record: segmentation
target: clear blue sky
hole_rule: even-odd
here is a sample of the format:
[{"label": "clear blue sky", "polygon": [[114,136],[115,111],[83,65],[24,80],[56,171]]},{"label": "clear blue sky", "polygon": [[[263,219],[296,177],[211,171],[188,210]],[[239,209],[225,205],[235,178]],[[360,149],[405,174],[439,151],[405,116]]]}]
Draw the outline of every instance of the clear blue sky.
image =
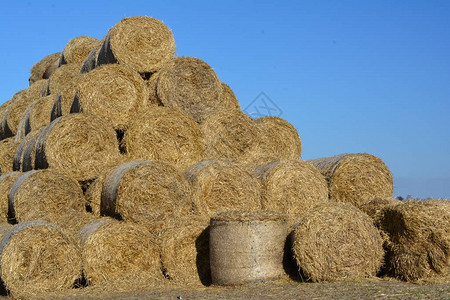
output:
[{"label": "clear blue sky", "polygon": [[221,79],[232,87],[244,109],[262,90],[283,112],[282,116],[297,128],[303,141],[303,159],[309,159],[347,152],[366,152],[382,157],[394,175],[395,195],[423,197],[450,197],[450,1],[269,1],[134,1],[17,1],[3,1],[0,16],[0,58],[2,62],[0,86],[0,103],[10,99],[15,92],[27,87],[30,67],[48,54],[60,51],[69,40],[77,36],[86,35],[101,39],[110,27],[126,16],[147,15],[163,20],[173,31],[179,56],[196,56],[206,61],[214,68]]}]

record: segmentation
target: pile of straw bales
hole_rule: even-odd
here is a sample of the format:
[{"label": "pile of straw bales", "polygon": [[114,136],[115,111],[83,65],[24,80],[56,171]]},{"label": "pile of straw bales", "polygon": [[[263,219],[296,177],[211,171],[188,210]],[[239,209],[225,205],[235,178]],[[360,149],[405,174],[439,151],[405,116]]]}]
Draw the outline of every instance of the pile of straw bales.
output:
[{"label": "pile of straw bales", "polygon": [[0,210],[0,277],[13,297],[29,297],[87,285],[124,291],[138,286],[236,284],[279,278],[285,270],[293,270],[307,280],[327,281],[379,275],[385,258],[384,273],[406,280],[449,275],[449,201],[403,203],[392,200],[393,180],[389,168],[378,158],[369,154],[345,154],[308,161],[301,160],[302,143],[298,131],[286,120],[270,116],[252,119],[242,111],[233,90],[221,81],[211,66],[196,57],[175,57],[175,42],[172,32],[160,21],[150,17],[130,17],[122,20],[111,28],[102,40],[81,36],[70,40],[61,52],[48,55],[32,67],[28,86],[0,106]]}]

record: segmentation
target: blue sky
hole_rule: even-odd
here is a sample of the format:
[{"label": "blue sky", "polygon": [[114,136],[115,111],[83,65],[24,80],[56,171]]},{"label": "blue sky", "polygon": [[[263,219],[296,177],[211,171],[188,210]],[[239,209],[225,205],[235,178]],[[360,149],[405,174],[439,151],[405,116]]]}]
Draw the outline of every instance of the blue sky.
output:
[{"label": "blue sky", "polygon": [[450,1],[244,1],[109,1],[16,1],[3,1],[0,16],[0,58],[2,62],[0,77],[0,103],[9,100],[15,92],[27,87],[30,67],[48,54],[60,51],[69,40],[77,36],[86,35],[101,39],[110,27],[126,16],[147,15],[163,20],[174,32],[178,55],[200,57],[211,65],[222,80],[231,85],[244,109],[263,91],[282,111],[282,116],[297,128],[303,141],[303,160],[349,152],[367,152],[378,156],[384,160],[394,175],[395,195],[423,197],[450,197],[450,133],[449,126],[450,100]]}]

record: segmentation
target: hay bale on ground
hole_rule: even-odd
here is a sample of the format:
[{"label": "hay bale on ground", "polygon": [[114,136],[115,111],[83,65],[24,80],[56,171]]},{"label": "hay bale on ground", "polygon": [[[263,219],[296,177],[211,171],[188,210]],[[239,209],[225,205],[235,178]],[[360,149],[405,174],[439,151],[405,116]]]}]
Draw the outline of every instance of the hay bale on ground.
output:
[{"label": "hay bale on ground", "polygon": [[202,136],[199,125],[189,117],[176,110],[165,107],[153,107],[134,114],[127,126],[127,130],[122,141],[122,146],[125,150],[128,158],[135,160],[155,160],[170,163],[183,170],[204,158],[204,150]]},{"label": "hay bale on ground", "polygon": [[84,261],[84,271],[87,282],[91,285],[101,286],[109,289],[120,290],[132,290],[142,286],[150,286],[161,285],[165,280],[162,273],[158,247],[156,242],[150,233],[144,226],[137,224],[117,221],[109,218],[103,218],[94,220],[87,224],[79,231],[78,236],[81,240],[83,261]]},{"label": "hay bale on ground", "polygon": [[145,83],[138,73],[124,66],[116,64],[110,64],[99,67],[84,75],[78,84],[75,97],[71,109],[72,113],[80,112],[98,115],[113,125],[114,129],[124,129],[129,120],[135,112],[147,105],[148,90]]},{"label": "hay bale on ground", "polygon": [[261,182],[262,186],[262,207],[264,209],[287,214],[288,218],[288,226],[290,227],[311,208],[319,203],[328,201],[328,189],[326,181],[317,169],[312,165],[306,161],[294,160],[282,160],[263,164],[254,169],[255,174]]},{"label": "hay bale on ground", "polygon": [[42,296],[46,293],[50,294],[60,292],[72,288],[76,280],[81,277],[82,271],[82,261],[79,248],[71,238],[64,233],[64,231],[57,226],[44,221],[39,220],[18,224],[4,234],[0,246],[0,255],[1,277],[7,289],[13,298],[19,298],[34,299],[38,296]]},{"label": "hay bale on ground", "polygon": [[366,201],[376,198],[385,198],[393,196],[393,180],[392,175],[388,168],[380,158],[366,153],[361,153],[357,154],[343,154],[331,157],[310,160],[308,161],[317,167],[327,180],[329,188],[329,196],[332,201],[345,202],[349,202],[357,207]]},{"label": "hay bale on ground", "polygon": [[96,178],[101,171],[105,168],[116,164],[120,159],[120,155],[116,133],[111,125],[98,116],[86,114],[72,114],[58,118],[53,121],[39,135],[36,146],[35,168],[40,169],[52,168],[58,171],[66,173],[71,177],[79,181],[84,181]]},{"label": "hay bale on ground", "polygon": [[257,210],[261,209],[261,189],[259,181],[254,174],[246,169],[241,163],[224,159],[217,159],[215,160],[205,160],[197,163],[189,168],[184,172],[184,176],[191,185],[193,204],[193,208],[196,213],[208,216],[223,211],[233,209]]},{"label": "hay bale on ground", "polygon": [[185,114],[191,117],[199,123],[203,122],[207,117],[218,108],[220,103],[219,99],[221,94],[221,83],[213,69],[205,62],[197,58],[191,57],[180,57],[174,59],[163,67],[159,73],[157,85],[157,95],[163,105],[169,107],[178,109]]},{"label": "hay bale on ground", "polygon": [[77,75],[64,86],[61,90],[56,97],[55,101],[51,110],[50,119],[52,121],[61,116],[69,114],[80,82],[83,80],[83,74]]},{"label": "hay bale on ground", "polygon": [[388,274],[406,281],[410,281],[423,280],[438,277],[448,278],[450,274],[450,200],[411,200],[403,202],[401,205],[388,206],[383,209],[381,221],[379,221],[380,227],[388,236],[390,242],[386,248],[387,252],[386,261],[386,270]]},{"label": "hay bale on ground", "polygon": [[239,103],[233,91],[228,85],[223,82],[221,82],[221,92],[219,98],[220,106],[223,108],[232,109],[236,109],[240,110],[241,108]]},{"label": "hay bale on ground", "polygon": [[0,167],[1,173],[8,173],[13,171],[13,163],[14,157],[17,147],[20,143],[16,143],[14,138],[12,137],[0,141]]},{"label": "hay bale on ground", "polygon": [[69,82],[80,73],[81,65],[80,63],[73,63],[67,64],[61,66],[55,70],[48,80],[48,88],[47,95],[54,94],[58,94],[63,88]]},{"label": "hay bale on ground", "polygon": [[193,216],[185,216],[176,219],[161,232],[161,260],[165,276],[173,283],[178,285],[199,286],[203,285],[207,286],[211,284],[211,275],[209,259],[209,217]]},{"label": "hay bale on ground", "polygon": [[66,64],[74,63],[79,64],[83,63],[86,58],[94,47],[98,45],[99,40],[88,36],[78,36],[69,41],[66,45],[61,53],[60,61],[59,62],[60,66]]},{"label": "hay bale on ground", "polygon": [[51,74],[55,69],[51,66],[53,66],[55,62],[58,63],[61,55],[60,51],[49,55],[45,57],[38,62],[32,66],[30,73],[31,73],[29,80],[30,85],[39,80],[44,79],[48,79]]},{"label": "hay bale on ground", "polygon": [[97,59],[97,65],[118,63],[129,67],[140,73],[150,73],[158,70],[168,61],[173,58],[175,50],[175,42],[171,31],[163,22],[151,17],[138,16],[125,18],[113,26],[109,31],[105,38]]},{"label": "hay bale on ground", "polygon": [[9,172],[11,173],[7,173],[0,176],[0,222],[7,222],[9,218],[8,217],[8,195],[12,185],[13,185],[15,181],[21,174],[20,172]]},{"label": "hay bale on ground", "polygon": [[282,265],[284,249],[287,233],[287,215],[266,211],[253,212],[241,211],[231,211],[216,215],[211,218],[209,234],[210,236],[210,259],[212,283],[218,285],[240,285],[277,279],[284,275],[283,264]]},{"label": "hay bale on ground", "polygon": [[346,203],[335,203],[329,202],[320,204],[308,211],[299,221],[294,231],[293,246],[294,257],[301,271],[311,280],[315,282],[332,281],[347,278],[361,278],[375,276],[382,265],[384,253],[382,246],[382,240],[378,231],[369,217],[364,213],[350,204]]},{"label": "hay bale on ground", "polygon": [[208,117],[201,126],[205,147],[205,157],[210,158],[227,158],[237,160],[244,160],[249,154],[254,152],[254,148],[259,146],[260,138],[261,134],[259,129],[249,116],[237,110],[222,109],[215,112]]},{"label": "hay bale on ground", "polygon": [[71,232],[77,232],[83,224],[83,222],[87,217],[85,209],[86,202],[81,188],[78,182],[62,173],[51,170],[36,170],[24,173],[16,179],[10,190],[8,195],[9,207],[9,214],[11,218],[18,222],[22,222],[40,219],[56,224]]},{"label": "hay bale on ground", "polygon": [[29,105],[23,114],[18,126],[16,137],[16,141],[22,140],[26,135],[35,130],[49,124],[51,121],[51,111],[53,106],[56,99],[56,95],[48,95],[50,96],[43,97],[35,101]]}]

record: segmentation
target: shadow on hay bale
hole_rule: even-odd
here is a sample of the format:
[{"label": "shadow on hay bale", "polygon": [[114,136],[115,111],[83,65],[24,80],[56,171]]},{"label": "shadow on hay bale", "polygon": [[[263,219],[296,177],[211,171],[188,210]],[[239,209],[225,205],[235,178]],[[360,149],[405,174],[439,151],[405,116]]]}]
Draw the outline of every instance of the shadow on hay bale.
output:
[{"label": "shadow on hay bale", "polygon": [[71,109],[72,104],[76,94],[76,90],[78,89],[79,84],[84,78],[83,74],[77,75],[68,82],[63,87],[57,95],[55,101],[51,110],[50,119],[52,121],[61,116],[69,114]]},{"label": "shadow on hay bale", "polygon": [[57,52],[49,55],[43,58],[38,62],[32,66],[31,71],[30,70],[31,75],[29,78],[29,83],[30,85],[39,80],[44,79],[48,79],[49,77],[58,66],[61,54],[61,52]]},{"label": "shadow on hay bale", "polygon": [[13,185],[15,181],[22,174],[19,172],[13,172],[9,173],[3,174],[0,177],[0,223],[3,223],[8,222],[9,217],[8,216],[8,195],[12,185]]},{"label": "shadow on hay bale", "polygon": [[31,103],[24,112],[18,126],[16,137],[16,141],[20,141],[27,136],[30,132],[40,128],[47,125],[51,122],[51,111],[55,101],[56,97],[55,95],[50,95],[41,98]]}]

